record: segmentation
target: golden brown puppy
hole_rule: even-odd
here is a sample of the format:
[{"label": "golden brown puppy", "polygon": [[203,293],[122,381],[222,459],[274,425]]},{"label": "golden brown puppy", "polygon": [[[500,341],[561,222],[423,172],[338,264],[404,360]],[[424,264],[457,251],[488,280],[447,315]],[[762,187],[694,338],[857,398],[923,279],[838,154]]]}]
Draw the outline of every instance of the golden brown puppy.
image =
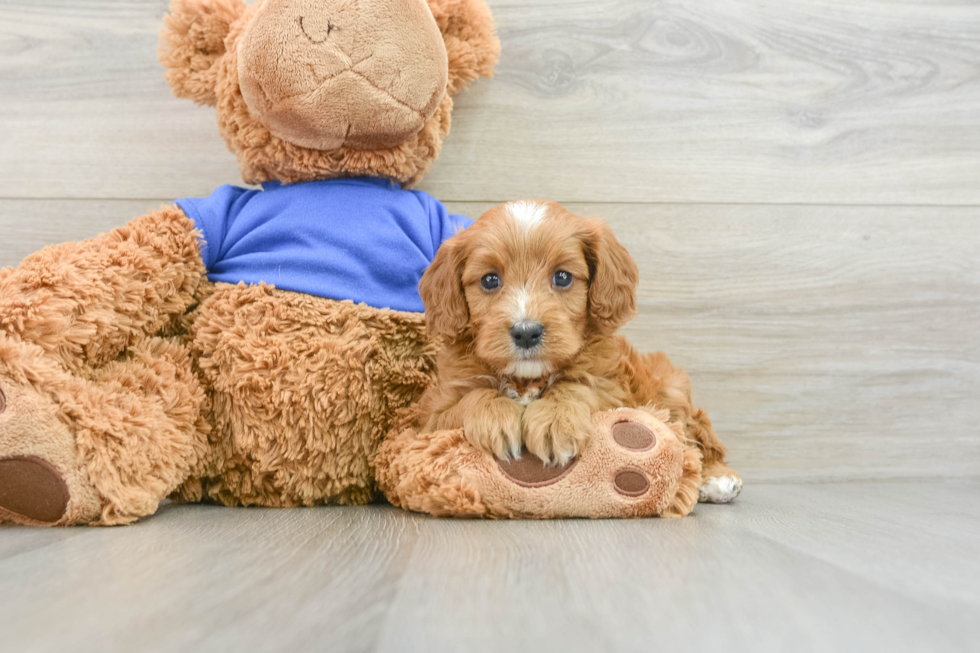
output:
[{"label": "golden brown puppy", "polygon": [[640,355],[616,330],[635,315],[638,269],[633,259],[602,220],[575,216],[554,202],[526,200],[497,206],[483,215],[473,226],[444,243],[419,284],[429,332],[445,338],[446,345],[437,360],[437,380],[421,399],[422,426],[426,431],[461,428],[473,444],[502,458],[520,456],[523,447],[546,462],[563,465],[576,455],[591,433],[591,413],[623,406],[653,405],[671,409],[671,420],[683,419],[688,437],[702,445],[704,466],[701,500],[723,502],[733,499],[741,489],[741,478],[724,464],[725,449],[714,433],[709,417],[690,403],[690,379],[661,353]]}]

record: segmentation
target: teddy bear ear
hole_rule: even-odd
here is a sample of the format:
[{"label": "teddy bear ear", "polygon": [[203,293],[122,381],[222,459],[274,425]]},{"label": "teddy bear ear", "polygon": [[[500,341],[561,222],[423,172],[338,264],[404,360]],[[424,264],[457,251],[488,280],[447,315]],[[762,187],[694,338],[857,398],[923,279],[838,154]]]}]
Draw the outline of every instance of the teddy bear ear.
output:
[{"label": "teddy bear ear", "polygon": [[165,76],[176,96],[193,100],[197,103],[213,106],[216,102],[215,90],[217,78],[216,62],[225,52],[225,39],[233,22],[246,12],[246,4],[241,0],[172,0],[160,36],[159,59],[168,70]]},{"label": "teddy bear ear", "polygon": [[480,76],[491,77],[500,54],[500,44],[497,38],[492,14],[484,0],[427,0],[445,42],[448,56],[448,91],[451,96],[465,89],[469,84]]}]

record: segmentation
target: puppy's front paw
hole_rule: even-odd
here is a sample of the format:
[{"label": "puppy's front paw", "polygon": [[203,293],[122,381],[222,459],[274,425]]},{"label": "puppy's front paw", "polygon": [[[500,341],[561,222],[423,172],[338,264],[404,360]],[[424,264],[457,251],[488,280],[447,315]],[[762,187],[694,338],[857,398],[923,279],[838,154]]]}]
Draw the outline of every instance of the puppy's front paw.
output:
[{"label": "puppy's front paw", "polygon": [[464,434],[471,443],[503,460],[520,458],[521,450],[521,417],[524,409],[521,404],[506,398],[499,398],[483,406],[479,411],[464,418]]},{"label": "puppy's front paw", "polygon": [[587,406],[572,406],[541,399],[530,404],[525,411],[523,417],[524,439],[527,449],[547,464],[555,464],[563,466],[576,456],[590,436],[592,431],[591,415]]}]

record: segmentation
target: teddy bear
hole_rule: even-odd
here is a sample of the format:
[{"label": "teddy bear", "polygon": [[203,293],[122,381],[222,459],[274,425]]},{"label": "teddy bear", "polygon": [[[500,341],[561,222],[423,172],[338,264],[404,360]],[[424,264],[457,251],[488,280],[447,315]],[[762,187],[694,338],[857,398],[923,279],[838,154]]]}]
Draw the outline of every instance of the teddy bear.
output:
[{"label": "teddy bear", "polygon": [[0,273],[0,520],[30,525],[125,524],[153,513],[163,499],[281,507],[367,503],[378,494],[373,457],[399,411],[411,407],[432,377],[433,345],[426,340],[417,283],[441,242],[470,223],[414,187],[434,162],[449,129],[454,97],[478,77],[491,75],[500,51],[491,14],[483,0],[258,0],[173,0],[161,34],[160,58],[174,94],[215,108],[219,131],[239,162],[246,187],[223,186],[208,197],[180,199],[99,237],[47,247]]}]

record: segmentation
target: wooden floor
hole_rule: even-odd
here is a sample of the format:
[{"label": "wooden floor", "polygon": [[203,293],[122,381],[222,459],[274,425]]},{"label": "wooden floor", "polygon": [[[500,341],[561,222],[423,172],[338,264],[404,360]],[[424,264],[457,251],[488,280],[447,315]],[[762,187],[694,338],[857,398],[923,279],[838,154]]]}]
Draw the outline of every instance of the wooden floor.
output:
[{"label": "wooden floor", "polygon": [[980,638],[980,481],[898,482],[750,486],[735,505],[698,507],[693,517],[677,520],[526,522],[449,521],[417,516],[385,506],[284,510],[173,506],[134,526],[111,529],[34,530],[6,528],[0,537],[0,648],[6,652],[205,651],[447,651],[584,651],[812,651],[975,652]]},{"label": "wooden floor", "polygon": [[[132,528],[50,531],[0,527],[0,651],[376,650],[455,651],[980,651],[980,8],[969,0],[696,0],[490,0],[504,47],[496,78],[479,82],[457,100],[452,132],[423,188],[471,218],[497,202],[531,196],[561,201],[574,211],[607,218],[641,265],[640,314],[625,331],[642,349],[662,349],[692,374],[695,400],[708,410],[748,488],[733,507],[699,506],[694,517],[680,521],[503,523],[437,521],[382,507],[276,511],[171,506]],[[156,58],[156,39],[168,0],[0,0],[0,267],[55,241],[86,238],[177,198],[207,195],[221,184],[241,182],[236,163],[217,133],[213,110],[171,97]]]}]

